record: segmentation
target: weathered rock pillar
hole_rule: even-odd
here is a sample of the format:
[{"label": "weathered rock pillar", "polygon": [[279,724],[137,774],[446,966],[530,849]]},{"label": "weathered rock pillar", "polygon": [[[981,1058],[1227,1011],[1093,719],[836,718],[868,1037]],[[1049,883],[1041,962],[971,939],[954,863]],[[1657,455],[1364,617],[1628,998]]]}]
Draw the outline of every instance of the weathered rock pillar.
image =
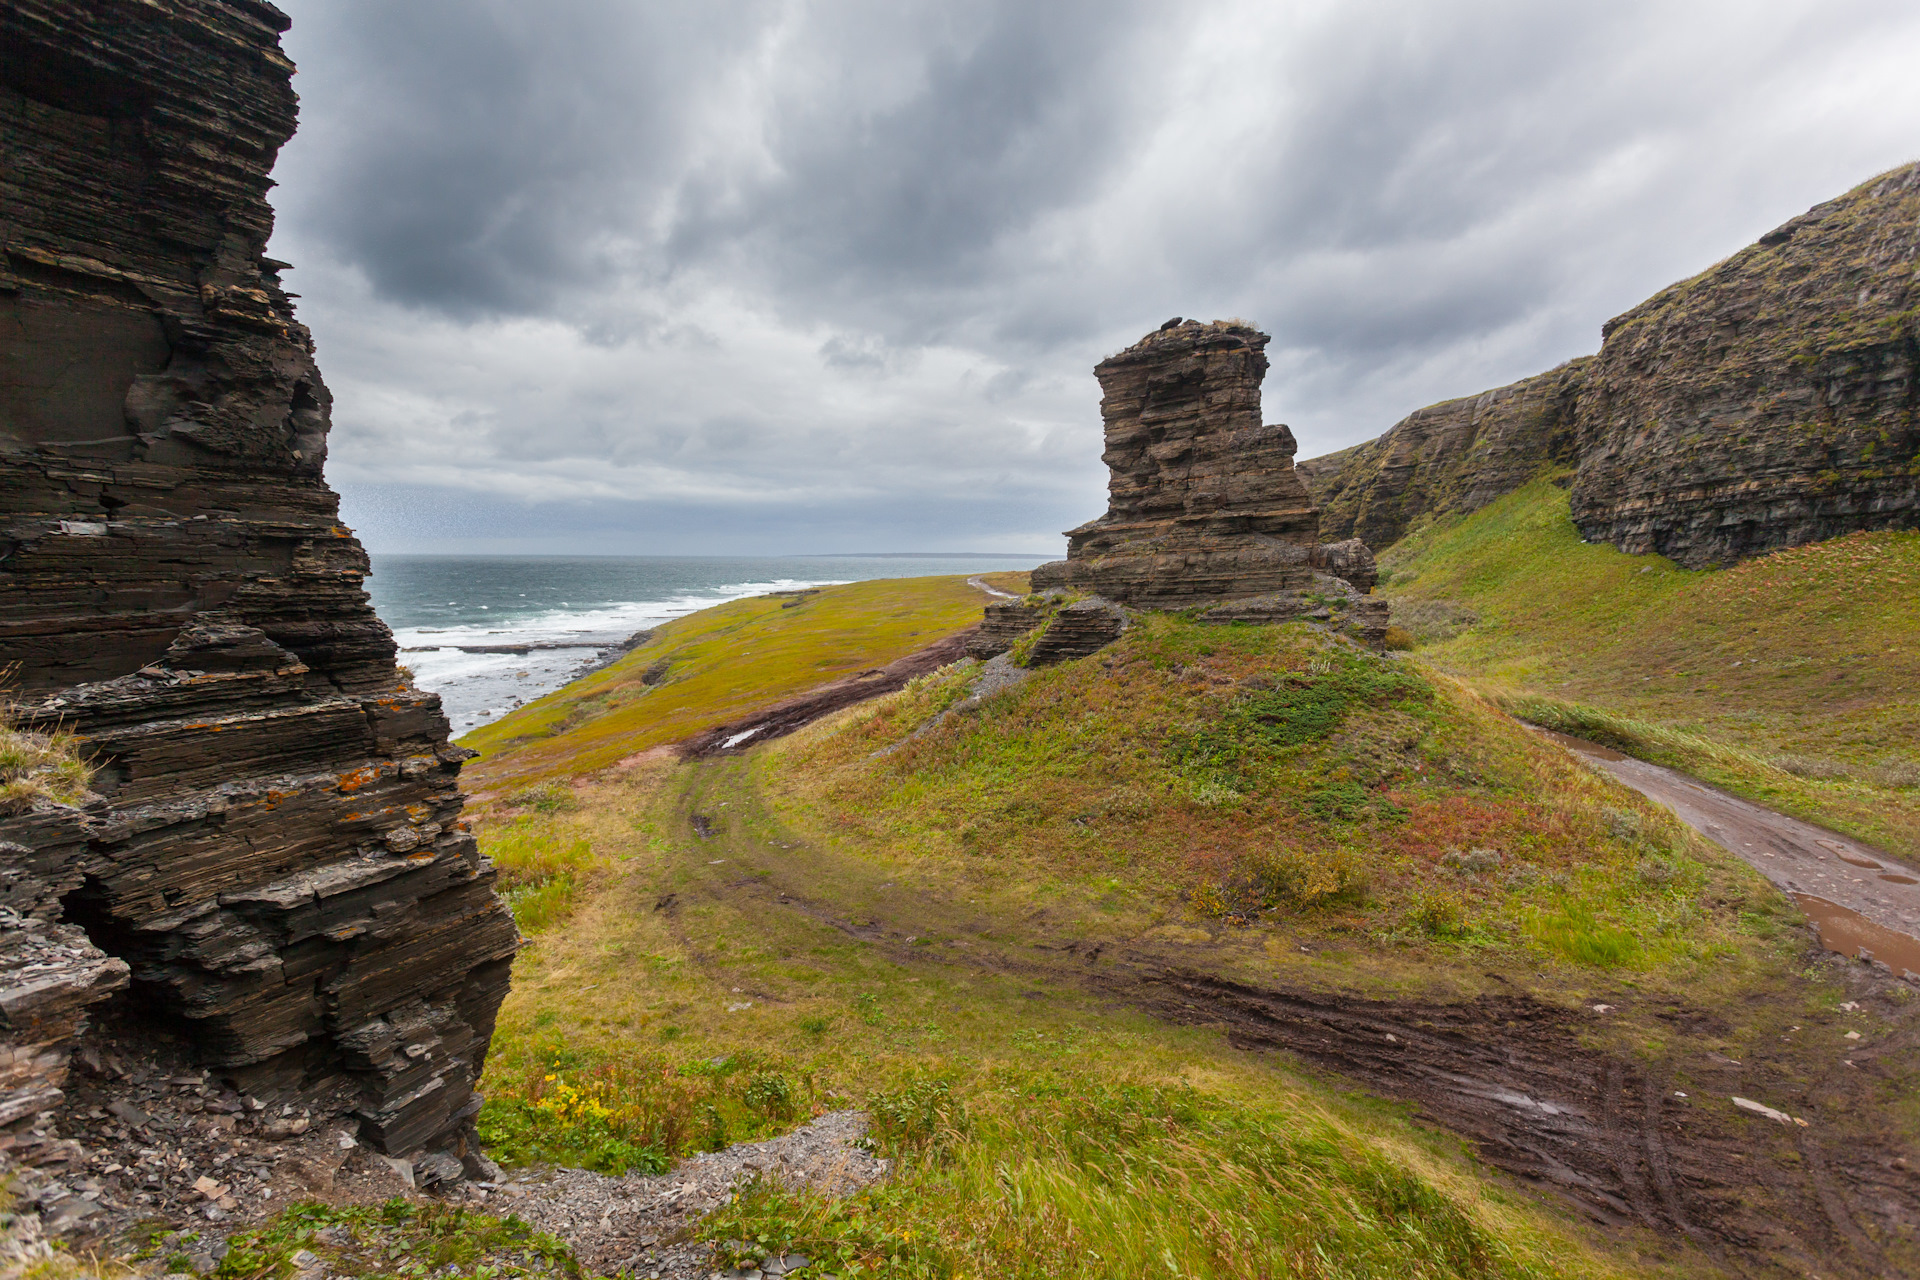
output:
[{"label": "weathered rock pillar", "polygon": [[1384,609],[1364,599],[1376,577],[1371,552],[1358,540],[1322,546],[1317,539],[1319,513],[1292,463],[1297,446],[1287,426],[1263,424],[1260,397],[1268,335],[1240,322],[1175,321],[1098,365],[1111,505],[1106,514],[1069,532],[1069,558],[1034,570],[1034,589],[1074,588],[1135,608],[1173,609],[1240,601],[1220,619],[1278,621],[1301,616],[1333,617],[1325,603],[1332,595],[1355,602],[1338,613],[1364,617],[1359,627],[1372,640],[1384,632]]},{"label": "weathered rock pillar", "polygon": [[396,668],[394,642],[360,586],[369,566],[322,477],[330,399],[267,246],[269,170],[296,121],[291,66],[277,45],[288,19],[260,0],[10,0],[0,12],[0,647],[25,721],[78,732],[97,769],[90,804],[19,803],[0,815],[0,904],[46,924],[63,918],[88,936],[8,926],[0,944],[67,947],[76,1000],[111,993],[120,970],[86,954],[87,942],[129,965],[138,1000],[181,1021],[202,1060],[246,1092],[274,1099],[350,1095],[368,1140],[394,1154],[465,1145],[478,1077],[519,938],[461,818],[460,761],[436,696],[410,688]]}]

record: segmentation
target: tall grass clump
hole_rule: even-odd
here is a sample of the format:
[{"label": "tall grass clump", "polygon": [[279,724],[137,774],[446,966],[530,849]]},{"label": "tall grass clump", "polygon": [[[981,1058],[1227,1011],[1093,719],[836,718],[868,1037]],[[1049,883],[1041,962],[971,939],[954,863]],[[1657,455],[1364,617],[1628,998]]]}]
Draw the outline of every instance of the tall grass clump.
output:
[{"label": "tall grass clump", "polygon": [[0,707],[0,814],[9,815],[25,812],[40,800],[73,805],[86,799],[93,772],[81,754],[81,740],[73,735],[61,733],[41,733],[17,727],[17,718],[8,710]]},{"label": "tall grass clump", "polygon": [[721,1245],[722,1261],[745,1265],[779,1252],[799,1252],[842,1274],[1108,1278],[1315,1276],[1526,1277],[1568,1274],[1562,1262],[1498,1231],[1421,1175],[1325,1120],[1234,1104],[1187,1087],[1005,1074],[973,1092],[970,1125],[935,1156],[909,1149],[902,1174],[890,1184],[838,1202],[768,1183],[753,1184],[701,1225],[701,1234]]},{"label": "tall grass clump", "polygon": [[499,889],[524,933],[537,933],[570,916],[583,882],[603,866],[587,837],[565,833],[539,818],[527,815],[494,827],[480,834],[481,848],[499,870]]}]

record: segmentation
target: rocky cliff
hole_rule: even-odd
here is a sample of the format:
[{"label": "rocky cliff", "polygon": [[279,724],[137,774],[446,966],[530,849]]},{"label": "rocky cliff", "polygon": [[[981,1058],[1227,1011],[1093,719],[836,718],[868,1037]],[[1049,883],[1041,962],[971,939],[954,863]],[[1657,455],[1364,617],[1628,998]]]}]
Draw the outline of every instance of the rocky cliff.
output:
[{"label": "rocky cliff", "polygon": [[[94,774],[81,804],[10,793],[0,827],[0,945],[60,950],[67,979],[53,1019],[4,1021],[0,1059],[38,1062],[0,1102],[0,1117],[31,1119],[53,1105],[81,1008],[128,981],[141,1010],[183,1029],[202,1062],[257,1099],[346,1097],[368,1142],[397,1154],[444,1150],[466,1155],[474,1089],[518,938],[460,813],[459,763],[436,697],[410,688],[361,585],[369,565],[322,477],[330,400],[267,245],[269,170],[296,121],[291,66],[277,46],[285,15],[257,0],[12,0],[0,9],[0,664],[10,672],[17,723],[78,734]],[[17,983],[0,992],[10,1018]]]},{"label": "rocky cliff", "polygon": [[1889,172],[1795,218],[1701,275],[1675,285],[1604,326],[1599,355],[1496,391],[1418,411],[1372,442],[1299,466],[1327,513],[1322,536],[1357,535],[1381,548],[1429,513],[1472,510],[1549,466],[1575,466],[1571,514],[1583,535],[1637,553],[1658,552],[1694,569],[1858,530],[1920,525],[1920,163]]},{"label": "rocky cliff", "polygon": [[1068,558],[1034,571],[1033,585],[1075,587],[1135,607],[1166,608],[1298,590],[1333,567],[1362,594],[1373,586],[1373,561],[1363,547],[1322,548],[1317,533],[1319,514],[1294,467],[1295,440],[1287,426],[1262,423],[1260,387],[1268,366],[1264,352],[1269,336],[1239,322],[1174,321],[1097,366],[1111,501],[1106,514],[1069,532]]},{"label": "rocky cliff", "polygon": [[1319,535],[1328,538],[1358,537],[1372,548],[1386,548],[1427,515],[1440,511],[1471,512],[1520,486],[1548,465],[1568,466],[1575,458],[1575,407],[1592,359],[1583,358],[1510,386],[1416,410],[1380,437],[1341,452],[1302,462],[1295,468],[1322,509]]}]

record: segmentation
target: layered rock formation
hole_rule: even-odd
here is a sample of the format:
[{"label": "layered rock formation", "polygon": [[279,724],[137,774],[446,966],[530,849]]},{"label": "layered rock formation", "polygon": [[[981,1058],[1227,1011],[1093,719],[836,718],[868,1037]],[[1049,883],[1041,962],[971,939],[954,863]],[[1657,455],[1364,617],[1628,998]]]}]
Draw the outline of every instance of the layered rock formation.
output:
[{"label": "layered rock formation", "polygon": [[[42,800],[0,815],[0,896],[45,936],[57,919],[127,966],[141,1008],[186,1026],[202,1060],[254,1096],[314,1098],[350,1089],[368,1141],[395,1154],[439,1149],[468,1154],[474,1090],[518,936],[460,814],[459,763],[436,697],[408,687],[361,584],[369,566],[321,476],[330,400],[267,245],[269,170],[295,122],[292,68],[277,47],[286,17],[259,0],[12,0],[0,13],[0,519],[0,667],[11,668],[21,717],[81,734],[95,765],[93,802],[77,807]],[[58,1034],[40,1056],[60,1057]]]},{"label": "layered rock formation", "polygon": [[[1312,581],[1316,568],[1319,515],[1292,465],[1296,444],[1287,426],[1262,424],[1260,386],[1268,366],[1264,349],[1270,337],[1240,322],[1172,322],[1095,367],[1101,389],[1110,503],[1108,513],[1069,532],[1068,559],[1035,570],[1033,585],[1080,588],[1138,608],[1179,608],[1202,602],[1296,590]],[[1361,549],[1345,548],[1337,554],[1363,593],[1372,586],[1372,558]]]},{"label": "layered rock formation", "polygon": [[[1319,513],[1294,467],[1295,441],[1287,426],[1263,424],[1260,397],[1269,336],[1239,321],[1205,323],[1175,319],[1098,366],[1111,504],[1106,514],[1069,532],[1069,558],[1034,569],[1031,586],[1049,599],[992,605],[969,651],[979,658],[1005,652],[1035,627],[1044,627],[1027,660],[1031,666],[1091,652],[1121,633],[1125,607],[1158,609],[1234,605],[1201,615],[1208,621],[1280,622],[1304,617],[1333,622],[1377,645],[1385,633],[1385,603],[1366,599],[1377,573],[1370,550],[1356,538],[1324,546],[1317,536]],[[1082,602],[1065,600],[1074,591],[1090,595]]]},{"label": "layered rock formation", "polygon": [[1420,410],[1369,443],[1299,466],[1326,511],[1322,536],[1357,535],[1382,548],[1428,514],[1476,509],[1549,467],[1573,466],[1572,515],[1583,536],[1635,553],[1658,552],[1694,569],[1859,530],[1920,526],[1920,193],[1920,164],[1887,173],[1794,219],[1698,277],[1679,283],[1604,326],[1600,354],[1497,391]]},{"label": "layered rock formation", "polygon": [[1859,530],[1920,526],[1920,163],[1894,171],[1793,219],[1702,275],[1672,287],[1609,323],[1579,404],[1579,470],[1572,489],[1572,515],[1583,536],[1636,552],[1657,551],[1693,568]]}]

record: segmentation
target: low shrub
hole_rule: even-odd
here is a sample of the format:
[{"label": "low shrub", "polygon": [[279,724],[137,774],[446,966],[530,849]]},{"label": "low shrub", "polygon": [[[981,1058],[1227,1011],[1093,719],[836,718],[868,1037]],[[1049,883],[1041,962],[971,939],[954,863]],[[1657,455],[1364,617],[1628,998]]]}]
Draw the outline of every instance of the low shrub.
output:
[{"label": "low shrub", "polygon": [[80,754],[80,740],[72,735],[60,733],[44,734],[14,727],[11,716],[0,710],[0,814],[23,813],[39,800],[74,805],[86,799],[93,772]]},{"label": "low shrub", "polygon": [[1444,890],[1429,890],[1413,895],[1408,913],[1408,923],[1418,930],[1434,937],[1451,937],[1460,933],[1466,924],[1466,909],[1464,901],[1458,894]]}]

